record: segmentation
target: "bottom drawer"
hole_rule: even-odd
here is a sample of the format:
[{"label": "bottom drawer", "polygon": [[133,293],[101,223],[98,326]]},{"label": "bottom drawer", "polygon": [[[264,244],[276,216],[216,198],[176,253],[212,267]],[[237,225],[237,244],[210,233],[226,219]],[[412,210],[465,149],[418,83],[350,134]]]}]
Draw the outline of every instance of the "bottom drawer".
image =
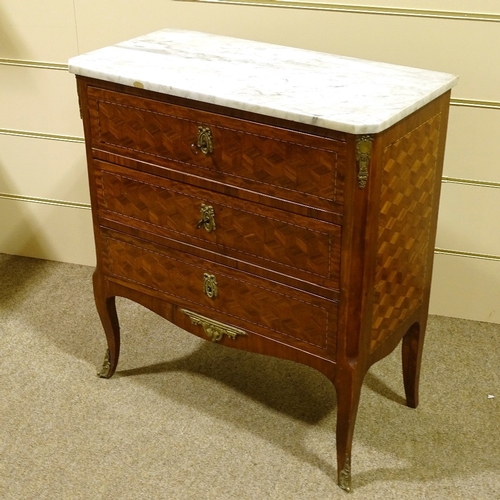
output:
[{"label": "bottom drawer", "polygon": [[262,335],[315,354],[333,356],[336,349],[337,303],[290,287],[199,258],[195,256],[114,231],[102,229],[103,267],[108,278],[132,288],[163,299],[188,310],[234,326],[243,330],[249,335],[253,334]]}]

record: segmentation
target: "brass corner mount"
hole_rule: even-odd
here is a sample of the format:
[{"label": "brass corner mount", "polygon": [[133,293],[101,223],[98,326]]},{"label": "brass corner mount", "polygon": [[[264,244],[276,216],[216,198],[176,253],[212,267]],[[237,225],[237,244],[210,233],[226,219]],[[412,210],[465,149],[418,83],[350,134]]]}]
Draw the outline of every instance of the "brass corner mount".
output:
[{"label": "brass corner mount", "polygon": [[368,135],[361,135],[356,140],[356,160],[358,167],[358,184],[360,189],[364,189],[366,186],[368,180],[369,172],[368,168],[370,163],[373,139],[373,137]]}]

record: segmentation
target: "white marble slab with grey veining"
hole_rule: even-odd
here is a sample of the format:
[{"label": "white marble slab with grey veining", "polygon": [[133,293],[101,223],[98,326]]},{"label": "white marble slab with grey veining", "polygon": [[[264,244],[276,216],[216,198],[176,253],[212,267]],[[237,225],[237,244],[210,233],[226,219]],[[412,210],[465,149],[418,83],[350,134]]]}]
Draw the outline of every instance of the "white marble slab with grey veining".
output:
[{"label": "white marble slab with grey veining", "polygon": [[69,62],[69,69],[72,73],[187,98],[355,134],[377,133],[389,127],[456,85],[458,77],[444,73],[357,59],[300,49],[183,30],[162,30],[147,35],[72,58]]}]

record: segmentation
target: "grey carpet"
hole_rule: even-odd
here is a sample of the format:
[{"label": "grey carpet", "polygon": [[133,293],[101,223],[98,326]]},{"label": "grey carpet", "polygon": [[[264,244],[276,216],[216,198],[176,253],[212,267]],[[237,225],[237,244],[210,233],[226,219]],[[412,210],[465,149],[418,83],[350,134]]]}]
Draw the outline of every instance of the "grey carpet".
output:
[{"label": "grey carpet", "polygon": [[404,406],[399,349],[372,368],[366,378],[356,426],[353,455],[353,493],[347,495],[336,487],[335,444],[336,403],[333,387],[322,375],[302,365],[247,353],[206,342],[177,329],[154,314],[126,300],[118,300],[123,343],[117,374],[108,381],[95,376],[105,350],[104,336],[94,308],[91,287],[91,268],[0,254],[0,498],[5,500],[74,499],[276,500],[379,499],[500,499],[500,325],[437,317],[430,318],[422,371],[420,408],[413,410]]}]

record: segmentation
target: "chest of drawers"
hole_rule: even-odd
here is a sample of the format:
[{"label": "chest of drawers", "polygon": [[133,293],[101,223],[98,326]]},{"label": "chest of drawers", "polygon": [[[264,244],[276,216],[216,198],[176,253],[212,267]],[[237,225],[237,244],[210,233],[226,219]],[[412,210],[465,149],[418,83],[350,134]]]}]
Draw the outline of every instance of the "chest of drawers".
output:
[{"label": "chest of drawers", "polygon": [[[338,403],[337,434],[338,481],[342,488],[350,490],[352,437],[363,377],[371,365],[391,352],[402,341],[403,377],[408,406],[415,407],[418,402],[418,380],[428,305],[450,89],[456,80],[448,75],[405,115],[382,125],[325,124],[313,113],[308,121],[279,107],[245,106],[251,99],[217,101],[209,91],[204,96],[191,89],[183,96],[178,87],[156,88],[138,74],[125,77],[99,69],[99,56],[109,67],[114,55],[98,51],[87,60],[79,55],[69,66],[77,74],[79,97],[85,131],[97,257],[94,279],[95,302],[106,334],[108,349],[100,376],[110,378],[117,367],[121,339],[114,297],[121,296],[134,300],[195,335],[225,345],[303,363],[321,371],[335,386]],[[184,32],[155,33],[156,55],[178,49]],[[190,46],[199,38],[227,46],[231,40],[191,33]],[[169,86],[177,67],[157,77]],[[238,72],[238,47],[232,71]],[[208,73],[200,85],[213,83]],[[314,74],[307,83],[314,93]],[[184,57],[182,65],[194,58]]]}]

